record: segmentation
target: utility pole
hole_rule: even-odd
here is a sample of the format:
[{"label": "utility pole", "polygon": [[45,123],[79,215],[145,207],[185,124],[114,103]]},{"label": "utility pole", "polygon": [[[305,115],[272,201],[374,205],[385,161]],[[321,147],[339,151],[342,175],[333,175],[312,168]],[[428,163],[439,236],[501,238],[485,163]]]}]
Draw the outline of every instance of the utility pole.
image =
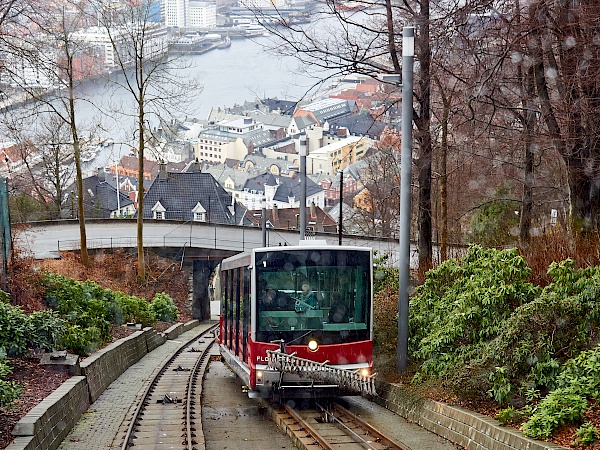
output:
[{"label": "utility pole", "polygon": [[410,259],[411,193],[412,149],[413,93],[414,36],[414,27],[404,27],[402,43],[402,111],[401,166],[400,218],[399,259],[399,286],[397,368],[398,372],[403,372],[407,369],[408,359],[408,331]]},{"label": "utility pole", "polygon": [[307,193],[306,186],[307,182],[306,167],[306,159],[307,153],[306,136],[301,134],[299,152],[300,158],[300,230],[300,240],[305,240],[306,220],[306,201]]},{"label": "utility pole", "polygon": [[343,193],[343,171],[339,169],[340,183],[339,208],[338,234],[338,243],[341,247],[342,243],[343,225],[342,219]]},{"label": "utility pole", "polygon": [[262,202],[261,220],[262,234],[262,246],[265,247],[267,246],[266,222],[266,199],[263,195]]}]

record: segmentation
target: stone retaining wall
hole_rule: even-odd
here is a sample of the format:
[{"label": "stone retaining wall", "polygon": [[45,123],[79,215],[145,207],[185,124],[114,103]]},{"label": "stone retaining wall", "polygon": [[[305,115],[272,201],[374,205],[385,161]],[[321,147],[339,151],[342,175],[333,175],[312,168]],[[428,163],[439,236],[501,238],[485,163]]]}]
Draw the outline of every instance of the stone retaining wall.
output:
[{"label": "stone retaining wall", "polygon": [[434,401],[414,394],[398,385],[379,382],[376,387],[378,395],[374,400],[381,405],[403,417],[469,450],[549,450],[566,449],[555,444],[533,440],[526,437],[520,432],[512,428],[502,427],[498,421],[483,415],[461,408]]},{"label": "stone retaining wall", "polygon": [[13,430],[13,435],[17,436],[14,442],[8,446],[6,450],[41,450],[56,449],[90,405],[88,388],[86,378],[82,376],[74,376],[69,379],[36,406],[24,417],[17,423]]},{"label": "stone retaining wall", "polygon": [[[52,450],[56,449],[81,416],[106,388],[130,366],[141,359],[146,353],[155,349],[169,339],[176,339],[184,332],[198,325],[198,321],[176,324],[161,334],[148,327],[114,343],[81,362],[82,375],[70,378],[19,421],[12,432],[17,438],[6,450]],[[553,450],[565,448],[552,444],[528,439],[516,430],[500,426],[498,421],[474,412],[430,400],[413,394],[408,390],[396,385],[377,382],[378,397],[373,400],[403,417],[469,450]]]},{"label": "stone retaining wall", "polygon": [[161,345],[169,339],[173,339],[198,325],[199,321],[195,320],[182,324],[176,324],[164,333],[159,333],[151,327],[147,327],[113,343],[80,362],[82,376],[72,377],[36,406],[14,426],[12,433],[17,437],[5,450],[53,450],[57,448],[82,415],[112,382],[149,352]]},{"label": "stone retaining wall", "polygon": [[81,373],[87,379],[91,403],[93,403],[111,383],[117,379],[126,369],[141,359],[147,352],[146,335],[149,333],[145,331],[138,331],[127,337],[119,340],[100,350],[84,360],[80,363]]}]

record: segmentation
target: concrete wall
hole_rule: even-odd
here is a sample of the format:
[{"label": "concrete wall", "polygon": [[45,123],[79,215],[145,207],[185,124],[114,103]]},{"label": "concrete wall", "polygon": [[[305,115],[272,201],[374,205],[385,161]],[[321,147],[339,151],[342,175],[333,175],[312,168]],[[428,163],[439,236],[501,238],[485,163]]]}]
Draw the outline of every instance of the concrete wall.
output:
[{"label": "concrete wall", "polygon": [[100,350],[84,360],[80,364],[81,370],[81,374],[86,377],[90,396],[90,402],[93,403],[111,383],[115,380],[130,366],[134,364],[142,358],[147,352],[146,336],[148,331],[138,331],[127,337],[119,340]]}]

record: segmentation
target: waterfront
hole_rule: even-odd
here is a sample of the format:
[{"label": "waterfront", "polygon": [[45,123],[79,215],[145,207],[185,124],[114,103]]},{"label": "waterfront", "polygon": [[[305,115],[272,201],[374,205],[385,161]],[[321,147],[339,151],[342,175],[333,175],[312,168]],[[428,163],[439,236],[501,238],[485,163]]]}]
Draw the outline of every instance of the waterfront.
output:
[{"label": "waterfront", "polygon": [[[306,75],[295,58],[285,57],[276,57],[268,53],[263,47],[269,43],[267,36],[251,39],[233,40],[230,47],[223,49],[216,49],[205,54],[181,56],[189,66],[184,72],[186,76],[197,80],[201,87],[198,91],[190,93],[191,103],[184,116],[206,119],[211,107],[230,107],[244,102],[267,97],[298,101],[308,93],[315,93],[310,89],[319,79]],[[77,114],[82,123],[88,126],[91,122],[101,120],[103,130],[111,130],[111,136],[106,136],[117,142],[132,142],[134,117],[127,115],[127,111],[134,115],[130,93],[122,89],[118,89],[102,80],[88,81],[80,88],[80,97],[88,99],[77,104]],[[117,107],[122,114],[101,115],[99,110],[106,112]]]}]

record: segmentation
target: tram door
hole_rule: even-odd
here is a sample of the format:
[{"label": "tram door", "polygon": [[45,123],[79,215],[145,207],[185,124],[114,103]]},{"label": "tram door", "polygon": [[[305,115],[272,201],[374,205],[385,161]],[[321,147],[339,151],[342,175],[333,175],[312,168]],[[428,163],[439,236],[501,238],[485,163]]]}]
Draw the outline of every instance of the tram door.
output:
[{"label": "tram door", "polygon": [[234,321],[235,323],[235,330],[234,335],[235,343],[233,344],[236,346],[231,348],[238,357],[239,355],[239,348],[240,326],[241,290],[243,287],[242,282],[242,278],[240,274],[243,269],[241,268],[235,268],[234,271],[234,288],[232,302],[233,300],[233,306],[235,313]]},{"label": "tram door", "polygon": [[242,307],[242,346],[242,360],[247,362],[247,353],[248,337],[251,302],[251,270],[247,267],[243,268],[243,284]]}]

